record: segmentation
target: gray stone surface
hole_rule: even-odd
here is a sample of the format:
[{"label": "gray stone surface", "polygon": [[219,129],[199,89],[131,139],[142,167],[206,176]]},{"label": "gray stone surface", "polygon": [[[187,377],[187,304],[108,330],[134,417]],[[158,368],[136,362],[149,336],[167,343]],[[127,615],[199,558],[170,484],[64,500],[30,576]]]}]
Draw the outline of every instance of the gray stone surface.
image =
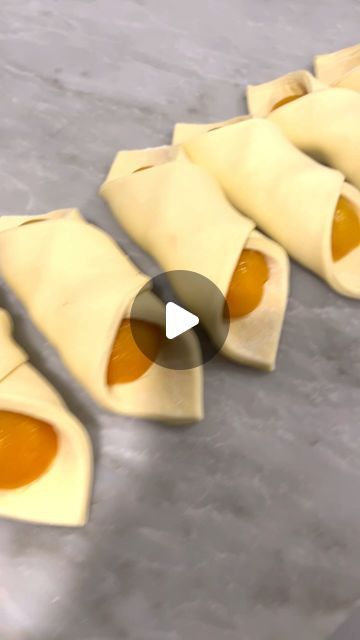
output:
[{"label": "gray stone surface", "polygon": [[[288,640],[321,640],[334,631],[360,598],[360,391],[359,305],[336,295],[312,275],[293,264],[291,295],[276,372],[270,375],[250,371],[218,358],[206,367],[206,420],[190,428],[169,428],[105,414],[69,378],[49,346],[40,337],[17,302],[2,285],[0,302],[14,313],[17,339],[29,350],[33,363],[52,381],[92,434],[96,460],[96,478],[90,524],[83,530],[64,530],[0,521],[0,638],[6,640]],[[109,232],[143,269],[156,274],[156,265],[127,238],[95,193],[117,149],[167,143],[174,121],[223,119],[245,110],[244,91],[247,81],[260,82],[297,68],[310,67],[313,54],[353,44],[359,39],[359,0],[275,0],[2,0],[0,8],[0,173],[1,181],[0,208],[3,213],[34,213],[75,205],[91,220]]]}]

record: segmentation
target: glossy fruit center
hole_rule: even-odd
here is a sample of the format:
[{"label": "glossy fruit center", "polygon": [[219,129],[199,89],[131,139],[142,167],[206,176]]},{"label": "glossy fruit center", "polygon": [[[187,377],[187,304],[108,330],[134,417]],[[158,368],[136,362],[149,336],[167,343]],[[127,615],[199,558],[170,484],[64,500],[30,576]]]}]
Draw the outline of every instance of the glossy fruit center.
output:
[{"label": "glossy fruit center", "polygon": [[153,168],[153,165],[147,165],[149,166],[144,166],[137,169],[132,172],[134,173],[142,171]]},{"label": "glossy fruit center", "polygon": [[283,98],[279,101],[272,107],[271,111],[273,111],[282,106],[298,99],[301,97],[304,97],[301,95],[291,95]]},{"label": "glossy fruit center", "polygon": [[58,437],[53,427],[43,421],[21,414],[5,411],[0,411],[0,490],[13,489],[26,485],[36,480],[44,474],[55,457],[58,449]]},{"label": "glossy fruit center", "polygon": [[332,255],[334,261],[338,261],[360,245],[360,217],[357,209],[354,204],[350,202],[347,198],[341,196],[338,201],[333,221],[332,232]]},{"label": "glossy fruit center", "polygon": [[[144,375],[158,355],[163,337],[163,333],[159,327],[146,321],[125,319],[121,324],[115,339],[108,366],[107,381],[110,386],[115,384],[128,383],[136,380]],[[133,332],[136,334],[138,342],[142,345],[147,356],[140,350],[133,336]]]},{"label": "glossy fruit center", "polygon": [[269,277],[269,269],[265,258],[263,254],[255,250],[245,249],[241,255],[233,275],[226,298],[229,310],[230,318],[235,319],[247,315],[256,309],[260,303],[262,298],[265,284]]}]

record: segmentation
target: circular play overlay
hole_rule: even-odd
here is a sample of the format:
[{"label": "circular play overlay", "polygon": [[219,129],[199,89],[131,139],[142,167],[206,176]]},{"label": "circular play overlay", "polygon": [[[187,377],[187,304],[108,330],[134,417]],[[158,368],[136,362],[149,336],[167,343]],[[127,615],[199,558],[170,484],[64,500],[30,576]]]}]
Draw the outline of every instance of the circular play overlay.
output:
[{"label": "circular play overlay", "polygon": [[[184,370],[194,368],[205,364],[215,357],[222,347],[227,337],[229,329],[229,312],[225,298],[216,285],[204,276],[192,271],[177,270],[158,274],[138,293],[132,305],[130,317],[130,322],[133,339],[143,355],[160,366],[174,370]],[[162,335],[159,342],[159,331]]]}]

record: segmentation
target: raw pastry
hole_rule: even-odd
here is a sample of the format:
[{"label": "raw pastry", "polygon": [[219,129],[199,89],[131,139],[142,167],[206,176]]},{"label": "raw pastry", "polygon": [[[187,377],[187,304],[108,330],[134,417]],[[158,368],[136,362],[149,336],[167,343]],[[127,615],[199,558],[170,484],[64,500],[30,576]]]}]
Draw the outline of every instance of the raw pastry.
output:
[{"label": "raw pastry", "polygon": [[[360,298],[360,192],[345,182],[342,173],[318,164],[293,146],[273,123],[265,119],[247,119],[240,122],[217,128],[186,140],[188,130],[184,129],[184,149],[192,161],[205,169],[218,180],[231,202],[252,219],[265,231],[286,248],[292,257],[327,281],[338,292],[353,298]],[[181,139],[182,129],[177,126],[177,141]],[[209,130],[215,125],[208,125]]]},{"label": "raw pastry", "polygon": [[87,522],[89,498],[92,481],[92,453],[90,441],[84,428],[67,409],[58,394],[44,378],[29,364],[27,355],[14,341],[11,336],[12,325],[9,316],[4,310],[0,310],[0,349],[1,353],[0,370],[0,516],[46,524],[69,526],[81,526]]},{"label": "raw pastry", "polygon": [[[254,223],[237,212],[227,201],[215,180],[200,168],[192,164],[177,147],[159,147],[159,148],[119,152],[100,191],[115,215],[135,241],[159,262],[164,271],[183,270],[199,273],[213,282],[227,299],[231,318],[229,334],[222,348],[223,354],[241,363],[270,370],[274,368],[288,294],[288,258],[281,247],[254,230]],[[215,309],[214,301],[206,299],[206,292],[193,290],[189,287],[181,287],[181,283],[175,281],[173,285],[186,308],[199,316],[216,345],[218,341],[219,328],[224,321],[224,303],[219,300]]]},{"label": "raw pastry", "polygon": [[0,232],[9,229],[15,228],[22,225],[27,225],[39,222],[43,220],[62,220],[64,219],[82,221],[83,219],[80,213],[77,209],[58,209],[60,210],[55,210],[48,213],[32,216],[26,215],[12,215],[8,216],[4,215],[0,216]]},{"label": "raw pastry", "polygon": [[[68,369],[96,400],[104,407],[118,413],[170,422],[190,422],[202,418],[202,371],[200,367],[191,368],[199,348],[196,336],[191,332],[184,333],[182,346],[189,365],[187,370],[171,370],[147,360],[138,349],[129,330],[128,319],[134,299],[149,281],[131,262],[107,234],[90,224],[85,223],[75,209],[36,218],[1,218],[0,227],[8,229],[0,233],[0,272],[27,309],[34,322],[57,350]],[[166,360],[167,344],[159,339],[160,324],[164,322],[163,304],[151,291],[145,290],[137,307],[139,316],[136,321],[144,323],[154,355],[160,350]]]},{"label": "raw pastry", "polygon": [[360,91],[360,44],[353,46],[328,54],[316,56],[314,62],[315,73],[319,80],[332,86],[348,88],[356,91]]},{"label": "raw pastry", "polygon": [[281,106],[312,93],[328,89],[328,87],[321,82],[309,72],[305,70],[299,70],[282,76],[268,82],[256,85],[248,85],[247,90],[247,100],[249,113],[253,116],[258,117],[264,117]]},{"label": "raw pastry", "polygon": [[308,72],[299,71],[261,85],[248,87],[247,94],[249,111],[252,116],[266,116],[281,129],[288,139],[301,150],[322,163],[341,171],[350,182],[360,189],[360,94],[343,88],[329,88],[322,84]]}]

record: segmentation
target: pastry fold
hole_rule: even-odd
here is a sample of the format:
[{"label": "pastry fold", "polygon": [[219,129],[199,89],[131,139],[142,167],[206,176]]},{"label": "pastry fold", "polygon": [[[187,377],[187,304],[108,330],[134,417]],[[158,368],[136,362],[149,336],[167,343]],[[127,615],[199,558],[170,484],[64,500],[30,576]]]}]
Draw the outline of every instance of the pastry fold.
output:
[{"label": "pastry fold", "polygon": [[27,355],[11,338],[12,324],[9,315],[1,308],[0,313],[0,410],[23,414],[50,424],[58,435],[58,448],[55,458],[45,473],[33,482],[21,488],[9,490],[0,490],[0,516],[46,524],[68,526],[82,526],[87,522],[89,501],[92,483],[92,447],[85,429],[67,409],[59,395],[45,379],[29,364]]},{"label": "pastry fold", "polygon": [[[342,173],[320,165],[294,147],[273,123],[265,119],[246,119],[235,124],[219,126],[215,130],[187,139],[188,129],[183,128],[183,148],[193,162],[202,167],[219,182],[231,202],[240,210],[256,222],[258,226],[281,244],[292,257],[327,281],[330,286],[341,294],[355,298],[360,298],[360,250],[356,249],[337,262],[332,260],[331,243],[332,223],[340,194],[349,199],[356,207],[360,207],[360,195],[358,190],[345,182]],[[178,142],[182,137],[182,130],[179,124],[176,133]],[[213,129],[215,125],[208,125],[208,129]]]},{"label": "pastry fold", "polygon": [[318,79],[323,82],[332,86],[348,88],[356,91],[360,91],[360,44],[359,44],[328,54],[315,56],[314,64],[315,73]]},{"label": "pastry fold", "polygon": [[[300,71],[282,77],[266,84],[248,87],[247,94],[249,110],[252,116],[266,117],[278,126],[290,141],[298,148],[318,161],[341,171],[350,182],[360,189],[360,94],[341,88],[318,87],[317,81],[309,72]],[[284,97],[296,94],[296,90],[292,83],[303,84],[302,97],[271,111],[277,101]]]},{"label": "pastry fold", "polygon": [[199,348],[196,336],[191,332],[183,335],[183,349],[190,369],[180,370],[167,369],[154,362],[143,376],[132,382],[111,386],[107,385],[107,371],[109,359],[118,329],[123,319],[129,317],[133,301],[141,290],[141,304],[137,303],[139,318],[159,324],[163,323],[163,305],[149,289],[149,278],[140,272],[107,234],[83,220],[77,210],[67,210],[38,217],[17,218],[0,218],[0,228],[7,228],[0,233],[0,273],[27,309],[34,322],[58,352],[69,371],[104,408],[122,414],[177,423],[199,420],[203,416],[201,367],[192,367]]},{"label": "pastry fold", "polygon": [[248,85],[246,92],[248,110],[252,117],[265,117],[269,115],[276,104],[282,100],[291,96],[299,96],[299,98],[310,94],[328,89],[328,87],[307,70],[300,70],[286,74],[267,82],[256,85]]},{"label": "pastry fold", "polygon": [[[288,294],[288,258],[283,249],[254,230],[254,222],[241,215],[230,205],[216,181],[201,168],[191,163],[180,149],[174,146],[121,152],[117,154],[107,177],[99,191],[109,205],[113,213],[133,239],[159,263],[164,271],[187,270],[203,275],[216,285],[225,297],[243,248],[255,248],[264,253],[270,269],[270,277],[265,286],[265,292],[259,307],[247,316],[231,321],[228,335],[221,352],[228,357],[241,363],[270,370],[274,368]],[[182,288],[178,282],[172,282],[173,286],[185,306],[199,317],[214,343],[218,343],[219,330],[223,322],[223,303],[219,298],[214,309],[214,301],[206,299],[206,293]]]}]

